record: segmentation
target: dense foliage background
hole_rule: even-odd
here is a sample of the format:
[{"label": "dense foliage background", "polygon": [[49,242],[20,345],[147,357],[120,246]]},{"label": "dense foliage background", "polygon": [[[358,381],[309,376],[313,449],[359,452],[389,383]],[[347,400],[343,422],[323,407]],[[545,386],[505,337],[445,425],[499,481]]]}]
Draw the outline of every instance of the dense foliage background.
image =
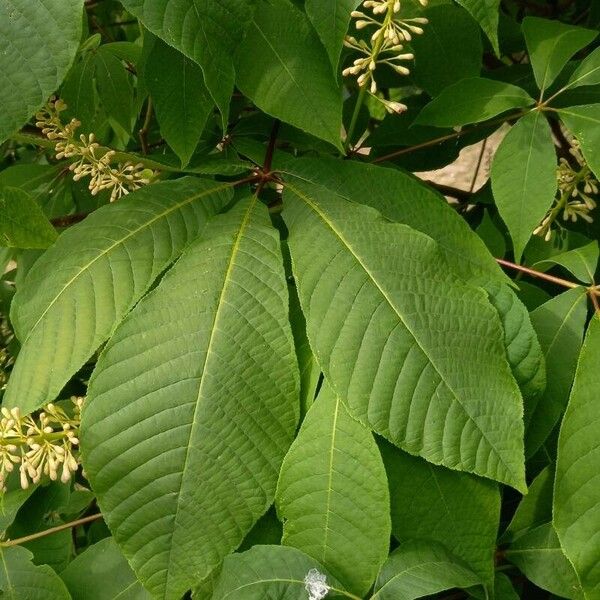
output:
[{"label": "dense foliage background", "polygon": [[[395,600],[429,597],[600,599],[600,300],[597,201],[600,172],[600,4],[594,0],[10,0],[0,0],[0,379],[2,402],[0,429],[0,594],[20,600],[236,599],[315,600],[338,597]],[[467,185],[440,183],[439,171],[470,146]]]}]

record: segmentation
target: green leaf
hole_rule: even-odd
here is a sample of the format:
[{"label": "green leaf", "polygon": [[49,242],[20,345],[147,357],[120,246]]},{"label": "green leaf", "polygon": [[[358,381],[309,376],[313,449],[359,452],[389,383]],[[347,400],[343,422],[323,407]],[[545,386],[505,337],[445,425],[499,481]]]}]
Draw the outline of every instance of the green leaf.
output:
[{"label": "green leaf", "polygon": [[498,41],[498,28],[500,4],[500,0],[458,0],[456,1],[467,10],[479,24],[488,37],[496,55],[499,56],[500,52]]},{"label": "green leaf", "polygon": [[60,90],[60,97],[67,105],[67,118],[76,118],[82,123],[80,131],[91,132],[91,126],[96,115],[97,104],[95,87],[96,57],[94,52],[88,51],[75,63],[67,75]]},{"label": "green leaf", "polygon": [[464,588],[475,586],[481,583],[479,577],[467,568],[465,564],[440,545],[435,543],[412,540],[404,543],[392,553],[382,568],[375,585],[375,593],[371,598],[375,600],[411,600],[438,593],[438,592],[457,587]]},{"label": "green leaf", "polygon": [[299,433],[286,456],[281,471],[277,491],[276,502],[278,514],[284,522],[283,544],[295,547],[317,560],[351,591],[363,597],[369,589],[388,554],[391,523],[388,488],[385,470],[376,444],[370,431],[352,417],[340,399],[325,385],[305,418]]},{"label": "green leaf", "polygon": [[227,125],[230,99],[234,87],[235,75],[233,56],[251,21],[255,3],[255,0],[122,0],[123,6],[143,23],[146,28],[172,46],[199,64],[203,72],[205,84],[221,113],[224,131]]},{"label": "green leaf", "polygon": [[101,46],[96,53],[96,80],[99,97],[109,118],[119,124],[127,134],[131,133],[133,118],[133,89],[126,70],[121,61],[113,53]]},{"label": "green leaf", "polygon": [[488,293],[490,302],[497,309],[503,327],[505,344],[508,361],[525,400],[525,413],[529,406],[528,400],[537,397],[544,392],[546,385],[546,372],[544,356],[535,331],[526,308],[512,289],[507,285],[496,283],[489,283],[483,286]]},{"label": "green leaf", "polygon": [[547,380],[546,389],[543,395],[537,399],[537,403],[532,403],[525,415],[526,423],[526,454],[529,458],[539,449],[558,422],[566,407],[582,341],[587,313],[586,293],[584,288],[575,288],[558,295],[531,312],[532,323],[545,356]]},{"label": "green leaf", "polygon": [[306,600],[312,598],[324,598],[323,594],[312,596],[307,592],[305,578],[317,579],[319,575],[324,576],[326,585],[331,588],[331,594],[359,600],[356,596],[345,592],[337,581],[327,573],[319,563],[302,552],[292,547],[263,545],[254,547],[247,552],[233,554],[225,558],[222,570],[214,590],[211,600],[293,600]]},{"label": "green leaf", "polygon": [[600,48],[597,48],[583,59],[577,68],[570,77],[564,89],[568,89],[581,86],[588,86],[600,84]]},{"label": "green leaf", "polygon": [[511,109],[528,107],[535,102],[526,91],[516,86],[504,82],[476,77],[461,80],[445,88],[441,93],[422,109],[414,123],[439,127],[452,127],[484,121]]},{"label": "green leaf", "polygon": [[560,430],[553,505],[554,523],[563,550],[574,567],[586,597],[591,599],[600,596],[600,547],[597,542],[600,529],[600,490],[597,484],[600,473],[600,431],[598,391],[600,384],[600,371],[597,366],[600,353],[600,318],[597,314],[590,323],[578,363],[575,379],[569,402]]},{"label": "green leaf", "polygon": [[83,0],[46,0],[42,3],[29,0],[11,0],[0,4],[0,107],[0,143],[22,126],[47,100],[52,93],[57,90],[68,71],[75,56],[81,35]]},{"label": "green leaf", "polygon": [[28,248],[47,248],[56,240],[57,234],[39,206],[30,195],[21,189],[13,187],[0,188],[0,244],[7,247]]},{"label": "green leaf", "polygon": [[29,412],[54,399],[69,379],[89,358],[110,335],[115,326],[147,290],[156,278],[200,232],[208,216],[220,209],[231,197],[230,185],[207,180],[185,178],[175,181],[155,184],[141,189],[113,204],[102,207],[80,223],[66,230],[29,272],[23,284],[18,290],[12,305],[11,319],[22,345],[4,397],[6,406],[18,406],[25,412]]},{"label": "green leaf", "polygon": [[562,109],[558,110],[563,122],[580,143],[582,153],[590,168],[597,177],[600,177],[600,156],[598,152],[598,148],[600,143],[600,104],[590,104]]},{"label": "green leaf", "polygon": [[542,93],[551,85],[569,60],[574,54],[592,42],[597,36],[599,32],[562,23],[556,20],[552,20],[535,17],[527,17],[523,20],[522,28],[535,78],[537,84]]},{"label": "green leaf", "polygon": [[138,304],[117,330],[102,353],[90,384],[81,433],[83,464],[112,533],[142,583],[155,597],[178,599],[190,586],[203,579],[236,547],[273,501],[280,466],[293,438],[298,417],[298,381],[297,366],[288,317],[288,297],[277,231],[271,226],[267,208],[254,198],[243,201],[225,215],[214,218],[154,291]]},{"label": "green leaf", "polygon": [[112,538],[106,538],[89,547],[82,553],[76,557],[60,575],[67,587],[73,600],[150,600],[151,596],[136,579],[134,573]]},{"label": "green leaf", "polygon": [[501,143],[495,155],[492,167],[491,176],[493,194],[500,214],[507,226],[513,241],[515,258],[518,263],[534,229],[538,225],[553,202],[557,187],[556,176],[556,156],[550,127],[544,115],[539,111],[532,111],[520,119],[511,129]]},{"label": "green leaf", "polygon": [[443,196],[412,175],[395,168],[388,168],[351,161],[341,161],[323,157],[318,159],[305,158],[285,161],[279,168],[284,172],[308,182],[314,183],[345,199],[373,207],[389,220],[403,223],[432,237],[439,245],[447,261],[463,279],[505,282],[509,281],[492,256],[479,236],[472,231],[464,219],[453,210]]},{"label": "green leaf", "polygon": [[6,548],[0,547],[0,558],[2,562],[0,570],[0,590],[2,597],[8,600],[70,600],[70,596],[64,584],[57,574],[48,565],[36,566],[31,562],[32,554],[24,548],[16,546]]},{"label": "green leaf", "polygon": [[305,8],[306,13],[328,53],[334,72],[337,72],[338,65],[345,35],[348,30],[351,18],[350,13],[360,4],[360,0],[306,0]]},{"label": "green leaf", "polygon": [[28,499],[35,490],[37,486],[31,486],[25,490],[21,488],[18,481],[19,477],[15,469],[13,476],[8,478],[7,487],[6,491],[0,493],[0,534],[3,534],[6,530],[13,522],[20,508]]},{"label": "green leaf", "polygon": [[561,597],[579,600],[583,597],[573,568],[561,550],[557,536],[550,522],[535,528],[516,539],[510,547],[505,552],[506,558],[520,569],[524,575],[539,587]]},{"label": "green leaf", "polygon": [[153,101],[162,136],[173,149],[181,161],[182,167],[186,167],[197,146],[207,120],[213,109],[213,101],[206,88],[200,67],[180,52],[157,39],[145,63],[144,76]]},{"label": "green leaf", "polygon": [[461,7],[451,4],[444,4],[428,8],[422,13],[429,21],[423,36],[415,36],[411,42],[414,49],[415,59],[414,69],[411,69],[416,83],[432,96],[439,94],[443,89],[461,79],[479,76],[481,67],[482,44],[478,26],[471,16]]},{"label": "green leaf", "polygon": [[305,15],[287,0],[261,1],[247,33],[237,52],[237,84],[241,91],[265,112],[297,127],[342,149],[340,138],[342,109],[342,95],[334,76],[326,53]]},{"label": "green leaf", "polygon": [[588,284],[592,284],[597,267],[600,254],[597,240],[583,246],[576,248],[554,255],[547,259],[542,260],[534,264],[534,268],[549,268],[549,265],[560,265],[566,269],[581,281]]},{"label": "green leaf", "polygon": [[392,530],[395,537],[402,543],[412,539],[435,542],[443,545],[470,568],[483,583],[492,584],[494,575],[494,557],[500,512],[500,495],[496,484],[468,474],[453,471],[429,463],[420,458],[411,456],[387,444],[381,446],[390,486]]},{"label": "green leaf", "polygon": [[524,489],[521,437],[522,410],[520,393],[506,362],[499,319],[482,291],[460,283],[447,266],[434,240],[404,225],[388,222],[376,210],[346,200],[325,189],[300,181],[287,182],[284,187],[284,215],[288,228],[294,274],[307,324],[308,336],[325,376],[355,417],[410,453],[454,469],[470,471]]},{"label": "green leaf", "polygon": [[528,494],[521,500],[511,521],[500,539],[501,543],[508,542],[512,542],[532,529],[545,524],[552,520],[552,492],[554,481],[554,468],[550,466],[542,470],[529,486]]}]

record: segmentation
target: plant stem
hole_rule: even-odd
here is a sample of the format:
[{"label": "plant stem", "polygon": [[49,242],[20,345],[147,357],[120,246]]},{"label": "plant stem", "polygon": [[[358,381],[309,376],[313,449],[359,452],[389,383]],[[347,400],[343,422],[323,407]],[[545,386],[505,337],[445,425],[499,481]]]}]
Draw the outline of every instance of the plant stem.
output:
[{"label": "plant stem", "polygon": [[149,130],[153,112],[153,105],[151,97],[148,97],[146,110],[144,122],[142,128],[139,130],[138,135],[143,155],[148,155],[148,145],[147,138]]},{"label": "plant stem", "polygon": [[495,260],[501,265],[527,274],[533,277],[539,278],[570,289],[581,287],[578,283],[563,279],[537,270],[502,259],[496,258]]},{"label": "plant stem", "polygon": [[85,517],[66,523],[38,532],[22,537],[0,543],[0,546],[5,547],[9,547],[18,545],[38,539],[66,529],[68,529],[89,523],[101,519],[103,514],[99,513]]},{"label": "plant stem", "polygon": [[351,145],[351,140],[355,130],[359,114],[363,103],[366,96],[366,84],[360,88],[360,89],[354,109],[353,113],[347,134],[345,144],[345,148],[347,152]]}]

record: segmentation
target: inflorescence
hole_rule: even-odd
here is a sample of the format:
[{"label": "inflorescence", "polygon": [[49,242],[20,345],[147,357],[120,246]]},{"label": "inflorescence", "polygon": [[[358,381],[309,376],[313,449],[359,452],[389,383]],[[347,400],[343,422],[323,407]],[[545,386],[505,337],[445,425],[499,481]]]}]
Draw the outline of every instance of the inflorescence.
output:
[{"label": "inflorescence", "polygon": [[155,175],[150,169],[145,168],[143,164],[134,164],[130,162],[120,163],[115,167],[110,166],[116,152],[112,150],[101,153],[100,146],[95,140],[94,134],[76,136],[76,130],[81,124],[75,117],[66,125],[62,123],[60,115],[68,106],[60,99],[51,99],[42,110],[36,114],[36,125],[49,140],[57,140],[55,147],[56,159],[79,157],[68,167],[74,174],[73,179],[76,181],[84,177],[90,176],[89,189],[93,196],[103,190],[111,190],[110,202],[114,201],[144,185],[149,184]]},{"label": "inflorescence", "polygon": [[70,415],[61,407],[55,404],[49,404],[35,417],[31,415],[22,417],[18,408],[1,407],[0,432],[0,492],[6,491],[6,480],[15,467],[19,464],[20,484],[23,489],[27,489],[30,484],[37,484],[43,476],[48,476],[53,481],[59,479],[65,484],[77,470],[76,449],[79,443],[78,436],[83,398],[76,396],[73,400],[73,411]]},{"label": "inflorescence", "polygon": [[551,238],[553,229],[562,227],[558,218],[562,211],[563,220],[575,222],[580,218],[591,224],[593,220],[589,213],[596,207],[596,201],[590,196],[598,194],[599,186],[598,182],[588,166],[586,161],[581,152],[580,146],[577,140],[573,139],[569,141],[571,146],[569,150],[579,168],[574,168],[565,158],[561,158],[557,167],[558,196],[553,205],[533,234],[543,237],[548,242]]},{"label": "inflorescence", "polygon": [[[357,10],[350,13],[355,20],[355,28],[359,30],[369,27],[376,27],[368,41],[351,36],[347,36],[344,43],[348,47],[361,53],[362,56],[354,60],[353,64],[341,72],[345,76],[357,76],[358,85],[383,104],[388,113],[400,113],[407,109],[405,104],[383,98],[377,95],[377,84],[374,77],[374,73],[378,65],[385,64],[401,75],[408,75],[409,69],[401,63],[414,59],[414,54],[404,52],[403,42],[409,42],[413,35],[419,35],[423,33],[422,25],[428,24],[427,18],[419,17],[403,19],[399,15],[401,8],[401,0],[365,0],[362,5],[364,9],[371,9],[373,16]],[[427,0],[417,0],[423,6],[427,6]]]}]

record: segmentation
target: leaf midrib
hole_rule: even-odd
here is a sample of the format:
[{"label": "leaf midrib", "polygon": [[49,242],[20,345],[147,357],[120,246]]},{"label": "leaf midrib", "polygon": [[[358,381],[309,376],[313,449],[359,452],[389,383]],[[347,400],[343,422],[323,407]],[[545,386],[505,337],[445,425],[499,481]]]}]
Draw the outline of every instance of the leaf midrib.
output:
[{"label": "leaf midrib", "polygon": [[[204,362],[201,369],[200,383],[194,409],[181,472],[181,484],[179,489],[181,490],[188,465],[192,437],[197,423],[197,416],[203,393],[205,383],[207,379],[205,375],[212,354],[212,347],[215,340],[215,333],[222,313],[222,309],[225,304],[224,300],[229,287],[236,257],[238,253],[244,232],[248,225],[253,210],[257,202],[257,198],[255,194],[250,201],[232,244],[231,251],[223,279],[223,283],[217,304],[208,342]],[[167,571],[166,588],[169,589],[169,581],[172,571],[171,567],[174,547],[173,538],[177,529],[181,505],[181,495],[178,493],[176,505],[168,557],[167,562]]]}]

